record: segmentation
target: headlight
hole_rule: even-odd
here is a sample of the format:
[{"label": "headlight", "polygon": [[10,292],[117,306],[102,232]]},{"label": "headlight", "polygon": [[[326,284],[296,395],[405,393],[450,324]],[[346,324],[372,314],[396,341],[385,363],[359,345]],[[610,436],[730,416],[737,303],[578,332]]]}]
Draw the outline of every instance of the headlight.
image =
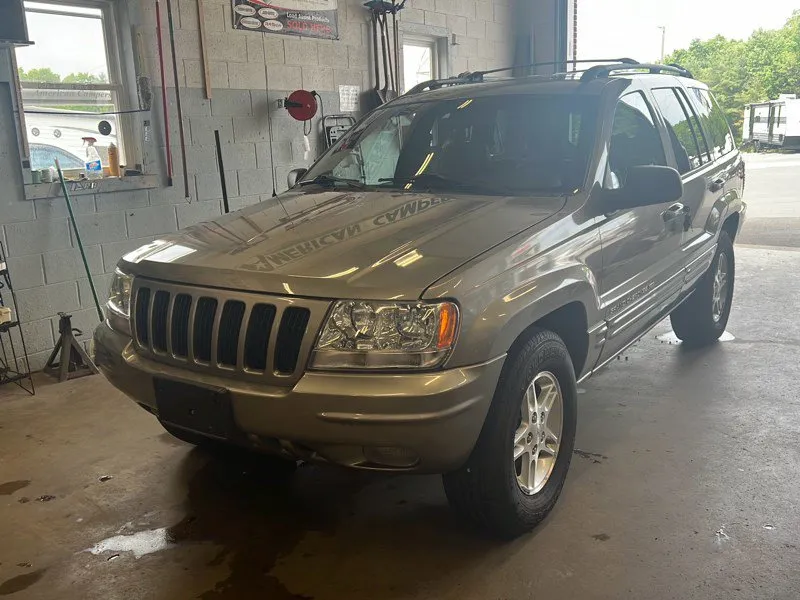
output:
[{"label": "headlight", "polygon": [[133,277],[124,273],[117,269],[114,274],[111,282],[108,299],[107,306],[111,311],[117,315],[128,319],[130,315],[130,305]]},{"label": "headlight", "polygon": [[311,364],[312,368],[321,369],[402,369],[433,368],[444,362],[454,344],[458,329],[458,308],[453,302],[423,303],[356,301],[349,300],[335,302],[316,345]]}]

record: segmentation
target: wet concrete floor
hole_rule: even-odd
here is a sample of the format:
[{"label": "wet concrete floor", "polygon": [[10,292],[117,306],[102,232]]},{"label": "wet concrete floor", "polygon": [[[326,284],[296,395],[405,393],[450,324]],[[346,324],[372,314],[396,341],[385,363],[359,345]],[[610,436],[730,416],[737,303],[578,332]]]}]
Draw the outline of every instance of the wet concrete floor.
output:
[{"label": "wet concrete floor", "polygon": [[156,422],[97,376],[56,385],[41,377],[35,399],[0,388],[0,595],[21,599],[263,599],[274,600],[493,599],[744,598],[797,599],[800,588],[800,445],[800,391],[798,375],[800,280],[800,253],[740,247],[735,307],[729,329],[734,339],[703,350],[687,350],[667,337],[669,326],[664,323],[600,375],[581,385],[578,444],[563,496],[551,516],[532,534],[506,545],[485,539],[464,528],[449,512],[438,477],[391,477],[309,466],[301,468],[287,489],[271,489],[259,472],[258,461],[211,458],[163,433]]}]

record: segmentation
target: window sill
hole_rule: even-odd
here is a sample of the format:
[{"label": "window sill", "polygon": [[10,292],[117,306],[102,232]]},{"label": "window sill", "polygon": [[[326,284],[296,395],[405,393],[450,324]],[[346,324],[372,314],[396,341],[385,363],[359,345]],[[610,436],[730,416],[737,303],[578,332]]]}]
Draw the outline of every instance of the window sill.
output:
[{"label": "window sill", "polygon": [[[70,196],[118,192],[145,189],[159,188],[159,179],[157,175],[140,175],[121,178],[110,178],[94,180],[76,181],[68,181],[66,185]],[[63,194],[60,182],[29,184],[24,185],[24,195],[26,200],[31,200],[61,197]]]}]

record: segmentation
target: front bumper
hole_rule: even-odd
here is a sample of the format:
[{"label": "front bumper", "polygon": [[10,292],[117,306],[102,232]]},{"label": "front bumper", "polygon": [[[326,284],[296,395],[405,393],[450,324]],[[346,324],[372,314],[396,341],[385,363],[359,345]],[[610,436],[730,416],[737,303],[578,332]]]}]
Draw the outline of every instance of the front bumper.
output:
[{"label": "front bumper", "polygon": [[[465,462],[477,441],[497,384],[505,357],[499,357],[484,364],[436,372],[403,374],[335,373],[308,372],[291,388],[260,385],[187,370],[146,359],[136,353],[129,337],[114,330],[104,323],[94,333],[95,362],[100,370],[112,384],[157,417],[154,381],[156,377],[229,390],[236,425],[243,431],[242,442],[259,450],[365,469],[439,473],[454,470]],[[381,461],[383,456],[396,455],[414,458],[400,467],[392,458]]]}]

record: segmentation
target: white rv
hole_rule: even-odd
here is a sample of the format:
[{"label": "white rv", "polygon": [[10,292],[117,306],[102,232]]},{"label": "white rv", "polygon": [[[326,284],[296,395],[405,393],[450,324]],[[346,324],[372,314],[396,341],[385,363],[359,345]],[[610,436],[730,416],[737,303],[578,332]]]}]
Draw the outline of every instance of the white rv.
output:
[{"label": "white rv", "polygon": [[796,94],[781,94],[778,100],[751,104],[745,107],[743,126],[743,142],[753,144],[757,151],[764,147],[782,148],[800,150],[800,101]]}]

